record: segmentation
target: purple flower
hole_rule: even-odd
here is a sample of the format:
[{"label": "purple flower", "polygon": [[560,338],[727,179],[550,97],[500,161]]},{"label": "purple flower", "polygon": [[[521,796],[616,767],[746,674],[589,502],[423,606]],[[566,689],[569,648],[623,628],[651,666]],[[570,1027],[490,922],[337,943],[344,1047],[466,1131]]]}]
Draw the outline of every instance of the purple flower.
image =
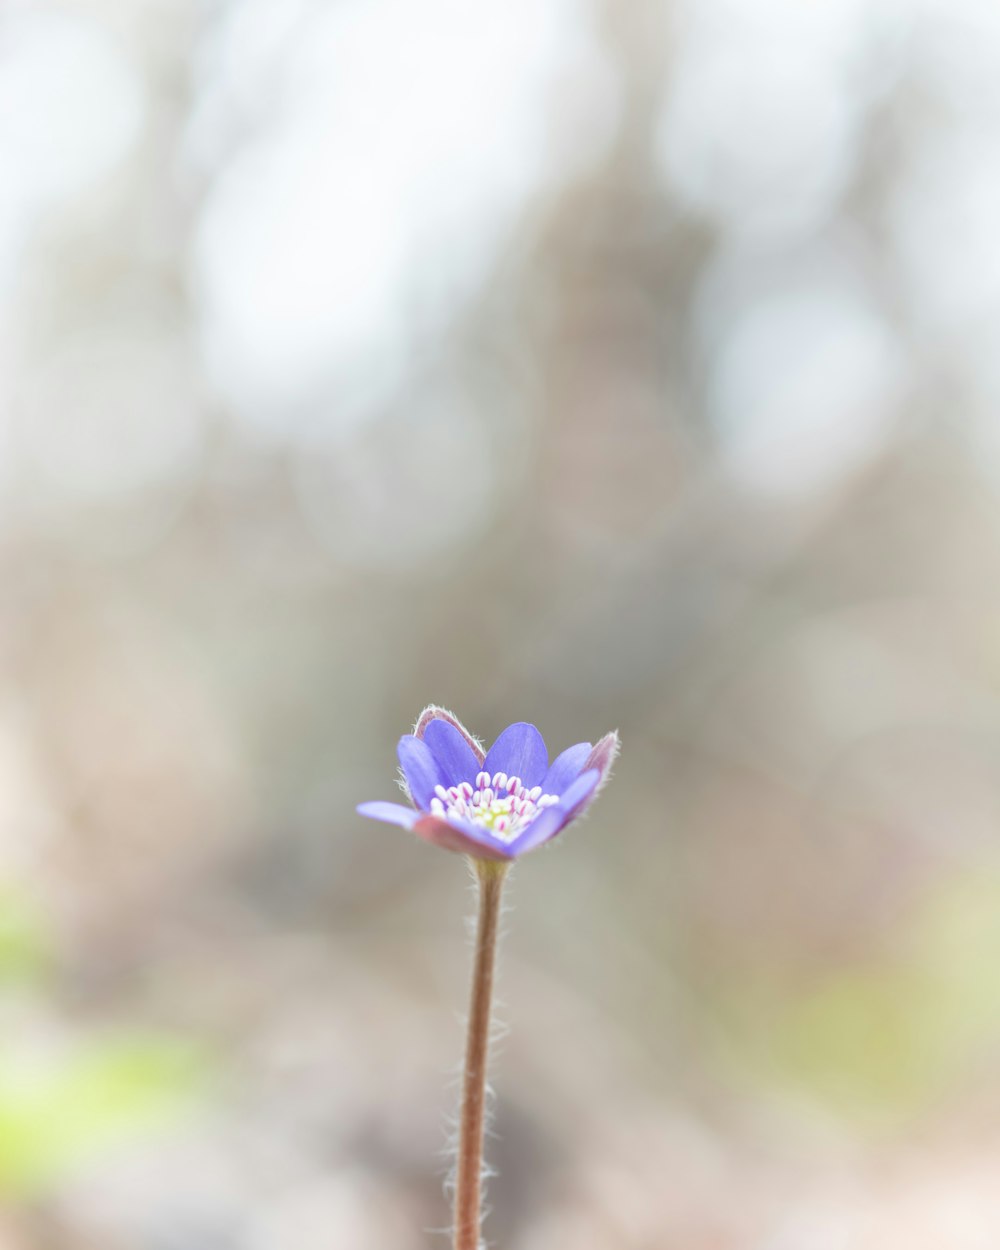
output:
[{"label": "purple flower", "polygon": [[378,801],[361,804],[357,809],[361,815],[403,826],[436,845],[483,859],[512,860],[550,840],[587,808],[606,779],[620,747],[617,732],[608,734],[595,745],[582,742],[566,749],[550,763],[543,737],[535,726],[516,722],[503,731],[487,753],[451,713],[432,705],[421,714],[413,733],[400,738],[398,753],[405,787],[414,807]]}]

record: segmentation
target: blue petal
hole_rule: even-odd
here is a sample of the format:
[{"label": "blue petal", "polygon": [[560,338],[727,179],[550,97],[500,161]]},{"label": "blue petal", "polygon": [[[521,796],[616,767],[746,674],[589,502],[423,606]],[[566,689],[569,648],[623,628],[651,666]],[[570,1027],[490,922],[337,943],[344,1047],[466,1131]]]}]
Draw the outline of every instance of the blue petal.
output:
[{"label": "blue petal", "polygon": [[593,749],[591,743],[579,743],[563,751],[553,762],[541,783],[543,793],[561,795],[580,774],[584,768]]},{"label": "blue petal", "polygon": [[585,806],[596,790],[601,774],[595,769],[587,771],[574,781],[561,798],[559,803],[548,808],[530,824],[527,830],[509,846],[512,855],[519,856],[549,840],[562,830]]},{"label": "blue petal", "polygon": [[358,805],[357,810],[359,814],[374,819],[399,825],[405,828],[411,828],[419,817],[420,813],[413,809],[396,803],[381,801],[373,801]]},{"label": "blue petal", "polygon": [[432,719],[424,730],[423,740],[430,749],[445,779],[443,783],[448,788],[463,781],[473,782],[482,766],[464,736],[454,725],[442,719]]},{"label": "blue petal", "polygon": [[494,743],[486,757],[483,769],[492,775],[499,772],[519,777],[526,787],[531,788],[540,783],[548,768],[547,750],[541,734],[535,726],[524,723],[515,723],[503,731]]},{"label": "blue petal", "polygon": [[574,817],[579,814],[596,791],[601,775],[597,769],[589,769],[578,777],[562,795],[558,807],[566,811],[570,818]]},{"label": "blue petal", "polygon": [[442,720],[452,725],[463,737],[472,751],[477,761],[481,765],[485,756],[485,752],[479,742],[465,727],[452,712],[436,705],[429,705],[422,712],[414,728],[413,733],[416,737],[423,739],[430,723],[435,720]]},{"label": "blue petal", "polygon": [[445,784],[443,775],[435,757],[425,742],[412,735],[406,735],[400,739],[397,750],[398,756],[410,794],[416,806],[424,810],[428,809],[436,785]]}]

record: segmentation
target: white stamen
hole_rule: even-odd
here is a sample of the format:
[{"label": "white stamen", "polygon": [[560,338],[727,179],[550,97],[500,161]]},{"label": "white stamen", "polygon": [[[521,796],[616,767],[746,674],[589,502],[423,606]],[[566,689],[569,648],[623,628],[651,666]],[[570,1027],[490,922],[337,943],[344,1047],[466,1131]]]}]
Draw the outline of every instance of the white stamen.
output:
[{"label": "white stamen", "polygon": [[460,818],[472,822],[503,843],[510,844],[546,809],[559,802],[558,795],[544,794],[540,785],[527,789],[521,778],[498,771],[492,775],[483,770],[476,775],[475,784],[465,781],[447,788],[440,784],[435,786],[429,807],[430,813],[437,818]]}]

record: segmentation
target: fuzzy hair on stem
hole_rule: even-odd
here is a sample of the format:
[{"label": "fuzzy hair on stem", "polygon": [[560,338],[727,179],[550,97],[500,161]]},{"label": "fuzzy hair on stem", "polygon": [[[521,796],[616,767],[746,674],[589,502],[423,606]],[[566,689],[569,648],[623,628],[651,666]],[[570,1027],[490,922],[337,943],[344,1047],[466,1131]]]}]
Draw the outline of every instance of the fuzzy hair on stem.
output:
[{"label": "fuzzy hair on stem", "polygon": [[460,1114],[454,1207],[454,1250],[480,1250],[480,1234],[482,1217],[483,1163],[487,1092],[487,1074],[491,1033],[492,1004],[502,892],[508,865],[498,861],[474,860],[473,866],[478,882],[479,901]]}]

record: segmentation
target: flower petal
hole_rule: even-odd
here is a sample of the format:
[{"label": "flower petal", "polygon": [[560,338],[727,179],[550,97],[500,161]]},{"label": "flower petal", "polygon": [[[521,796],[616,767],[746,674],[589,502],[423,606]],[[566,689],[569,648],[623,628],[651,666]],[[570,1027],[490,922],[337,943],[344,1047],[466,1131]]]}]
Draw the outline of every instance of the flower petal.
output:
[{"label": "flower petal", "polygon": [[461,731],[448,721],[441,719],[433,719],[426,725],[423,740],[430,749],[445,779],[443,783],[447,788],[463,781],[473,782],[481,767],[481,757],[477,758]]},{"label": "flower petal", "polygon": [[450,724],[463,736],[476,758],[478,763],[482,763],[485,757],[485,752],[480,742],[470,733],[453,713],[436,705],[430,705],[423,710],[417,721],[413,731],[414,736],[423,739],[429,725],[436,720],[440,720]]},{"label": "flower petal", "polygon": [[445,849],[466,854],[480,859],[505,860],[513,858],[507,846],[492,839],[482,830],[469,823],[426,815],[419,816],[412,830],[425,840]]},{"label": "flower petal", "polygon": [[435,757],[426,743],[412,735],[406,735],[400,739],[397,749],[397,753],[410,794],[416,806],[424,810],[428,809],[436,785],[444,783],[444,777]]},{"label": "flower petal", "polygon": [[586,769],[563,794],[557,806],[565,810],[570,818],[574,818],[581,813],[595,793],[600,782],[600,773],[595,769]]},{"label": "flower petal", "polygon": [[532,822],[522,835],[510,844],[510,853],[516,857],[536,848],[556,835],[582,811],[597,789],[601,774],[595,769],[589,769],[575,780],[562,796],[559,803],[548,808]]},{"label": "flower petal", "polygon": [[617,731],[612,731],[601,739],[595,746],[586,764],[586,768],[597,768],[600,774],[600,785],[603,786],[608,779],[611,769],[620,750],[620,740]]},{"label": "flower petal", "polygon": [[519,777],[527,788],[540,784],[548,769],[548,756],[544,740],[538,729],[533,725],[525,723],[516,723],[511,725],[500,734],[487,754],[482,768],[491,775],[500,772]]},{"label": "flower petal", "polygon": [[360,804],[356,810],[363,816],[382,821],[399,825],[405,828],[412,828],[415,822],[419,819],[420,813],[412,808],[386,801],[373,801]]},{"label": "flower petal", "polygon": [[581,774],[592,752],[592,743],[579,743],[563,751],[550,766],[541,784],[543,793],[559,795]]}]

